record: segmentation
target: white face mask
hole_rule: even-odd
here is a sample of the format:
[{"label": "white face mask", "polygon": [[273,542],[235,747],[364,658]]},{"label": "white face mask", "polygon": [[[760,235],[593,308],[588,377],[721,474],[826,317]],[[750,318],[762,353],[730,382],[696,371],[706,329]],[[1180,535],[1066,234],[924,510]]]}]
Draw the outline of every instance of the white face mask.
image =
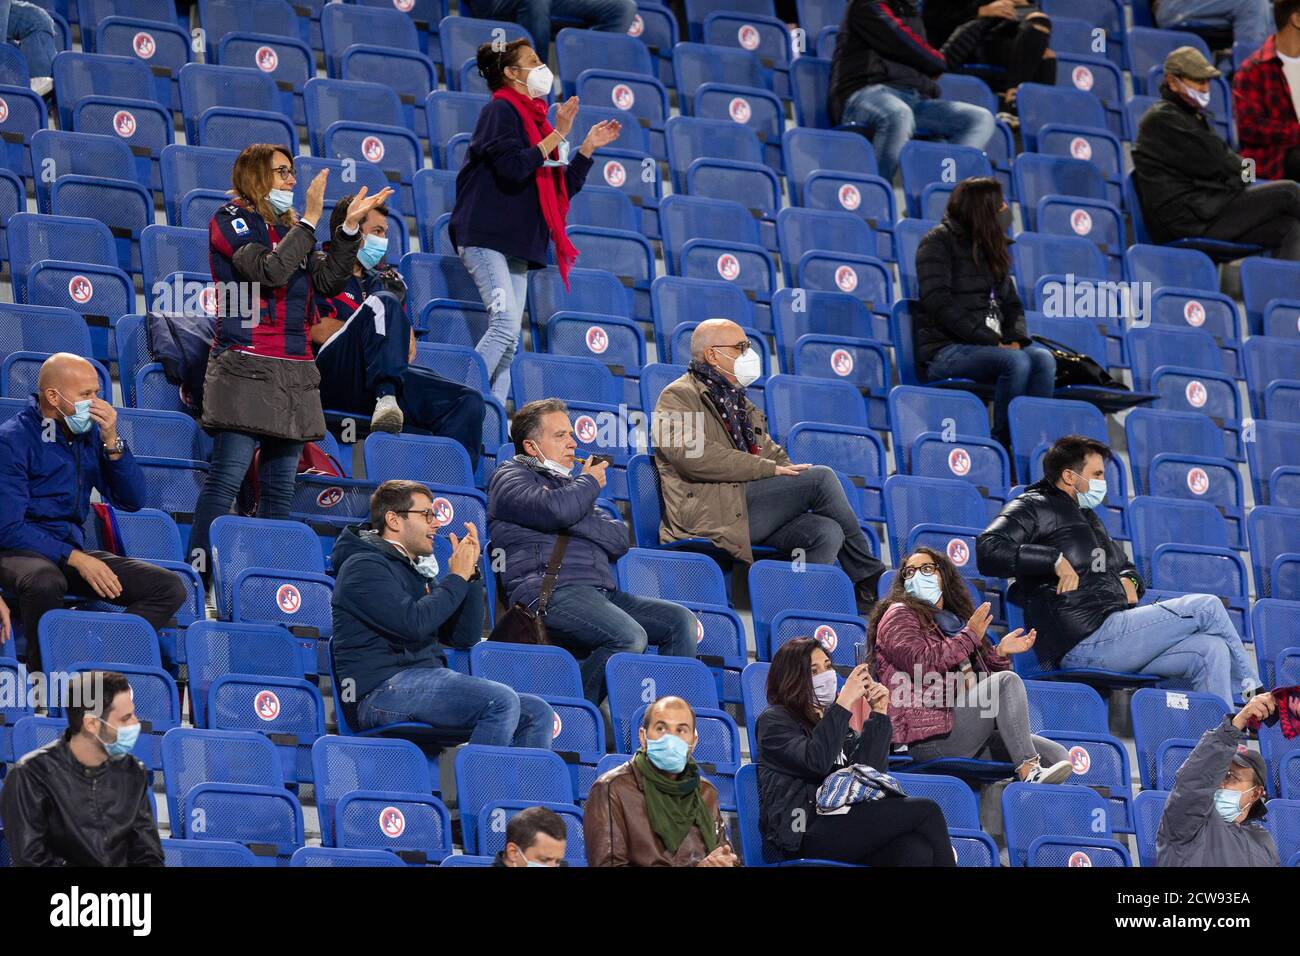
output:
[{"label": "white face mask", "polygon": [[757,380],[761,373],[761,361],[756,349],[752,347],[735,359],[732,372],[741,387],[747,387]]},{"label": "white face mask", "polygon": [[554,77],[548,66],[542,64],[529,70],[526,85],[529,95],[534,98],[542,98],[549,94],[553,87]]},{"label": "white face mask", "polygon": [[566,466],[561,463],[545,458],[539,458],[538,459],[542,467],[557,475],[567,477],[571,477],[571,466]]},{"label": "white face mask", "polygon": [[1199,108],[1203,109],[1209,106],[1211,98],[1209,91],[1201,92],[1180,81],[1180,86],[1183,92],[1195,102]]},{"label": "white face mask", "polygon": [[821,707],[827,707],[835,700],[837,687],[837,674],[832,668],[812,677],[813,692],[816,703]]}]

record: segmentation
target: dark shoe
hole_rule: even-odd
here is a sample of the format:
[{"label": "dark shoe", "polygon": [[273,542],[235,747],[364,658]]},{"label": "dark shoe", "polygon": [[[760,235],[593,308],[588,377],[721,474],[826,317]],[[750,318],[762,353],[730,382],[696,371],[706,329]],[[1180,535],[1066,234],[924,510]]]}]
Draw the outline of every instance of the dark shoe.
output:
[{"label": "dark shoe", "polygon": [[855,586],[855,600],[858,612],[865,618],[869,616],[878,599],[876,594],[877,578],[869,578],[858,582]]}]

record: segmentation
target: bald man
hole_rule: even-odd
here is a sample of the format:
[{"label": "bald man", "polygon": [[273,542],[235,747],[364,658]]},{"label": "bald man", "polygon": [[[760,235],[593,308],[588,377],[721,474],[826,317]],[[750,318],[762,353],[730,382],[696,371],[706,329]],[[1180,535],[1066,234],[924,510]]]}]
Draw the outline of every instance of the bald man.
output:
[{"label": "bald man", "polygon": [[26,640],[28,670],[41,669],[37,625],[44,612],[61,606],[65,593],[108,601],[146,619],[155,629],[167,623],[186,600],[186,587],[172,571],[105,552],[85,550],[83,526],[89,511],[91,489],[97,489],[103,502],[128,512],[140,509],[145,477],[116,431],[117,411],[99,396],[99,379],[94,367],[83,358],[62,352],[47,359],[39,372],[38,389],[27,408],[0,426],[0,586],[15,593]]},{"label": "bald man", "polygon": [[691,339],[692,358],[687,373],[664,388],[654,411],[655,460],[661,479],[663,504],[660,542],[703,537],[743,562],[753,563],[753,545],[771,546],[782,554],[818,564],[839,564],[854,584],[859,612],[866,614],[876,599],[876,586],[884,566],[872,553],[835,472],[827,466],[792,463],[784,449],[770,438],[764,414],[751,403],[744,390],[759,376],[760,359],[739,325],[727,319],[710,319],[699,324]]}]

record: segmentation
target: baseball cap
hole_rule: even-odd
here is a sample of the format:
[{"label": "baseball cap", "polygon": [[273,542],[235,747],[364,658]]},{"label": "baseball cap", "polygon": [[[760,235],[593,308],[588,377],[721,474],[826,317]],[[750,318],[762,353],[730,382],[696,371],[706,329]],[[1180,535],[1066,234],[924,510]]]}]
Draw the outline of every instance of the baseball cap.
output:
[{"label": "baseball cap", "polygon": [[1220,71],[1207,61],[1201,52],[1192,46],[1182,46],[1170,52],[1163,63],[1166,73],[1194,80],[1207,80],[1221,75]]},{"label": "baseball cap", "polygon": [[[1240,767],[1252,770],[1259,785],[1264,786],[1267,779],[1267,771],[1265,762],[1261,754],[1241,744],[1233,756],[1232,762]],[[1252,807],[1248,819],[1255,819],[1265,814],[1264,806],[1267,796],[1266,792]]]}]

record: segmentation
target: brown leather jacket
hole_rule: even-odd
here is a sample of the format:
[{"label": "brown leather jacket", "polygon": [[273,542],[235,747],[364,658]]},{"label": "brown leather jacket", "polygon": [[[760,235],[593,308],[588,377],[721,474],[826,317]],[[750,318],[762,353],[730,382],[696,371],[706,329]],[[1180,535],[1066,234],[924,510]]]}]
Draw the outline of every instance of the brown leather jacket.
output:
[{"label": "brown leather jacket", "polygon": [[[593,785],[584,808],[584,836],[588,865],[592,867],[652,867],[656,866],[685,867],[698,865],[708,854],[698,828],[693,828],[675,852],[671,855],[649,825],[641,776],[630,761],[602,775]],[[700,779],[701,795],[722,833],[726,832],[718,804],[716,790],[708,781]]]}]

